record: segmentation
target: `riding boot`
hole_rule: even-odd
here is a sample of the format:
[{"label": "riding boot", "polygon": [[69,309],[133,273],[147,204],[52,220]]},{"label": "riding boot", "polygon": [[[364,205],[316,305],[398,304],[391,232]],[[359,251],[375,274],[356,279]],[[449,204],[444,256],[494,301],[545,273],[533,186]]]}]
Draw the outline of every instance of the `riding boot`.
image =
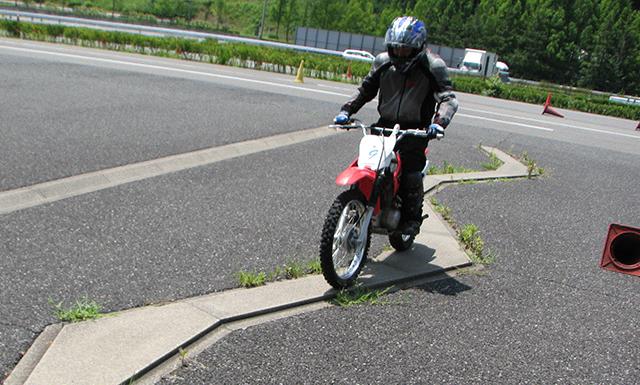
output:
[{"label": "riding boot", "polygon": [[411,172],[402,175],[401,180],[400,192],[399,193],[402,200],[402,224],[400,228],[403,234],[410,235],[418,235],[422,221],[422,216],[424,194],[423,185],[423,174],[420,172]]}]

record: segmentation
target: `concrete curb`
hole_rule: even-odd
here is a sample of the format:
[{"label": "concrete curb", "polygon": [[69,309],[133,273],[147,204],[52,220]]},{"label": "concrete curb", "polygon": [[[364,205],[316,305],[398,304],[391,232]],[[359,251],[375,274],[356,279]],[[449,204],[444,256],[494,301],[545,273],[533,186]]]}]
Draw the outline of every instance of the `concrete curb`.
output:
[{"label": "concrete curb", "polygon": [[429,193],[438,187],[443,184],[470,181],[478,181],[509,178],[519,178],[528,177],[529,173],[527,167],[508,154],[496,148],[485,146],[481,146],[482,150],[489,154],[495,154],[504,164],[496,170],[492,171],[484,171],[465,173],[433,175],[429,175],[424,178],[424,187],[425,193]]},{"label": "concrete curb", "polygon": [[[335,297],[335,291],[328,286],[320,274],[293,280],[276,282],[252,289],[236,289],[182,300],[159,306],[153,305],[119,312],[94,320],[71,324],[58,324],[50,327],[58,333],[48,332],[37,340],[6,381],[6,385],[51,383],[78,384],[127,384],[162,366],[169,371],[176,366],[163,365],[182,350],[194,345],[214,332],[232,323],[323,301]],[[369,261],[359,279],[366,289],[395,285],[470,265],[470,261],[445,223],[427,203],[425,210],[428,215],[424,225],[430,232],[419,234],[412,250],[402,253],[387,251]],[[524,177],[528,175],[527,168],[507,154],[495,148],[483,147],[485,151],[496,154],[504,163],[497,171],[429,176],[425,178],[425,191],[429,192],[444,183],[469,180]],[[153,378],[160,376],[155,370]]]},{"label": "concrete curb", "polygon": [[46,327],[39,335],[3,384],[6,385],[17,385],[24,384],[35,367],[42,358],[48,349],[62,329],[64,325],[62,324],[54,324]]}]

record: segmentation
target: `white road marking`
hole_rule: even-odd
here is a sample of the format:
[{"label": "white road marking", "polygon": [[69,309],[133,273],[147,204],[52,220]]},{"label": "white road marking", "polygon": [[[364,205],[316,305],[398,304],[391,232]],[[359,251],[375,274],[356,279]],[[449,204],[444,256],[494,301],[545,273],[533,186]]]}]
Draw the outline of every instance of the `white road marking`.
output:
[{"label": "white road marking", "polygon": [[[304,87],[296,86],[240,77],[217,74],[206,72],[189,70],[164,66],[95,57],[73,54],[54,52],[37,49],[30,49],[0,45],[0,49],[4,49],[41,54],[87,60],[92,61],[124,65],[190,74],[223,79],[232,80],[297,90],[350,98],[351,94],[346,94]],[[499,123],[536,129],[544,131],[553,132],[554,130],[549,128],[483,117],[481,116],[459,113],[456,115]],[[586,131],[596,132],[606,134],[640,139],[640,136],[589,128],[554,122],[545,122],[545,124],[558,125]],[[466,110],[508,117],[521,120],[538,121],[538,120],[515,115],[498,113],[468,108]]]},{"label": "white road marking", "polygon": [[[602,133],[620,136],[633,138],[640,139],[640,135],[637,135],[621,133],[598,129],[589,128],[580,126],[557,122],[544,121],[544,124],[566,127],[582,130]],[[509,114],[500,113],[482,110],[464,107],[462,107],[461,110],[470,111],[488,114],[513,118],[523,120],[532,121],[540,123],[539,119],[530,118]]]},{"label": "white road marking", "polygon": [[326,85],[318,83],[316,83],[317,86],[325,88],[340,90],[347,91],[355,91],[355,86],[354,84],[354,89],[349,89],[342,87],[338,87]]},{"label": "white road marking", "polygon": [[483,120],[500,123],[503,124],[519,126],[536,129],[544,131],[552,132],[555,130],[548,128],[520,123],[503,121],[501,120],[488,118],[480,116],[464,114],[465,113],[457,113],[456,116],[468,117],[470,118]]},{"label": "white road marking", "polygon": [[252,83],[305,91],[337,96],[349,97],[351,95],[337,93],[333,92],[277,83],[265,81],[244,78],[240,77],[215,74],[206,72],[189,70],[155,65],[132,62],[110,59],[99,58],[87,56],[46,51],[6,46],[0,45],[0,49],[4,49],[63,57],[115,64],[169,71],[218,78],[230,80],[242,81]]}]

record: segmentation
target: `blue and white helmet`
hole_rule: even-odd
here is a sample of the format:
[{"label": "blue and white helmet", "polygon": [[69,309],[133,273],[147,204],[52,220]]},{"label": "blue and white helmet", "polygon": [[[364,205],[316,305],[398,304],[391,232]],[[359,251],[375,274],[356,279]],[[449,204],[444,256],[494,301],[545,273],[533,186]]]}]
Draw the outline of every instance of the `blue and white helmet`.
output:
[{"label": "blue and white helmet", "polygon": [[424,23],[415,17],[407,16],[397,18],[392,22],[385,35],[385,44],[388,50],[394,47],[409,47],[420,51],[426,43],[427,37],[427,31]]}]

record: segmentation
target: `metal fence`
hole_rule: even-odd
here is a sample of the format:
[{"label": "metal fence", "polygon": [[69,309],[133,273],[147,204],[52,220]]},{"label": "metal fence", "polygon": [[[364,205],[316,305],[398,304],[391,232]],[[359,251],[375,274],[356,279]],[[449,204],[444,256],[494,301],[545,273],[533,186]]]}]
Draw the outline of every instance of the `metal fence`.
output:
[{"label": "metal fence", "polygon": [[376,54],[385,50],[384,45],[384,38],[352,33],[304,27],[298,27],[296,31],[296,45],[300,45],[326,49],[341,51],[348,49],[355,49],[367,51]]},{"label": "metal fence", "polygon": [[[295,45],[305,46],[338,51],[343,51],[347,49],[354,49],[367,51],[376,55],[386,50],[383,37],[379,37],[352,33],[305,27],[297,27]],[[465,55],[465,49],[438,45],[434,44],[428,44],[428,49],[442,58],[448,67],[453,68],[459,67]],[[482,75],[489,76],[493,74],[492,69],[495,65],[497,58],[496,53],[488,53],[487,58],[488,59],[484,66],[485,71]]]}]

